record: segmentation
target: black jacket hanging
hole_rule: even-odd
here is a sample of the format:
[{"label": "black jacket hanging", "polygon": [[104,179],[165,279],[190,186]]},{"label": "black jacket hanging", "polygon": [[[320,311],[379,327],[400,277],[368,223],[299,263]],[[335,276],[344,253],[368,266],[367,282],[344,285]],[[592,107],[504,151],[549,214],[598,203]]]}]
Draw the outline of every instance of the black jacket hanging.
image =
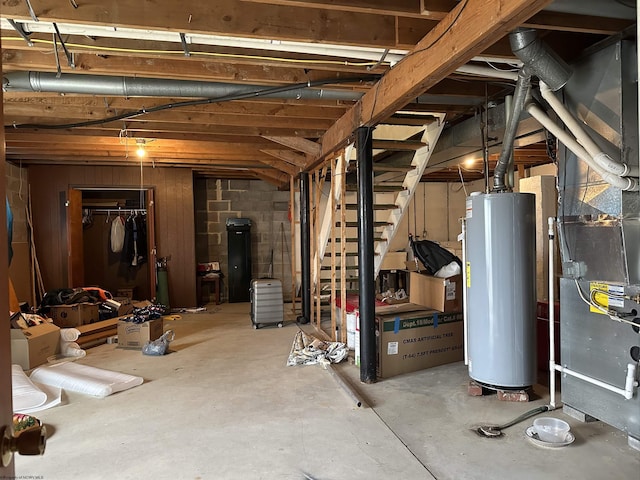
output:
[{"label": "black jacket hanging", "polygon": [[128,217],[125,223],[125,234],[121,260],[124,263],[130,266],[137,266],[147,261],[147,244],[146,217],[142,215],[133,215]]}]

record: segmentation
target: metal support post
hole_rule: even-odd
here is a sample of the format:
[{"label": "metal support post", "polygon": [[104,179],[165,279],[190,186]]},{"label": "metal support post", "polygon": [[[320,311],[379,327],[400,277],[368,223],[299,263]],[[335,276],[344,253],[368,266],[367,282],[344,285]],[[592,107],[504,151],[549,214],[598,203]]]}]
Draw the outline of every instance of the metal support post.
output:
[{"label": "metal support post", "polygon": [[311,281],[310,277],[311,273],[310,232],[310,207],[309,202],[310,180],[309,173],[303,171],[300,175],[300,202],[301,254],[301,315],[297,319],[299,323],[307,324],[310,320],[311,314]]},{"label": "metal support post", "polygon": [[375,294],[374,271],[374,216],[372,128],[360,127],[357,131],[357,164],[358,208],[358,254],[359,288],[360,347],[361,358],[360,373],[360,378],[363,383],[374,383],[376,379],[376,348],[375,325]]}]

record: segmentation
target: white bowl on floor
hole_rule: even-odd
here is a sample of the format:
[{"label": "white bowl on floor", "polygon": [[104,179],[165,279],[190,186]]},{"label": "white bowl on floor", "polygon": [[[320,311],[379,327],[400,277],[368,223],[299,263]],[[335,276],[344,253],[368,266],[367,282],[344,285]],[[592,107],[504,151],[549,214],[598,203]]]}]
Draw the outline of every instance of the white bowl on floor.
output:
[{"label": "white bowl on floor", "polygon": [[540,417],[542,418],[535,419],[533,424],[539,439],[544,442],[555,443],[560,443],[565,442],[570,429],[570,427],[568,423],[562,420],[551,417]]}]

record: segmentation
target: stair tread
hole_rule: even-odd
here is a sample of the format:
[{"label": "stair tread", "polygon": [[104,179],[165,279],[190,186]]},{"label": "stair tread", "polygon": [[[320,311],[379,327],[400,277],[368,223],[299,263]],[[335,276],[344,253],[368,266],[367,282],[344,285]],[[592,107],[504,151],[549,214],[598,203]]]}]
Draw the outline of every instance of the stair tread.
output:
[{"label": "stair tread", "polygon": [[[397,205],[393,204],[374,204],[373,206],[374,210],[387,210],[400,208]],[[346,204],[346,209],[349,210],[357,210],[357,204]]]},{"label": "stair tread", "polygon": [[[347,270],[357,270],[359,266],[355,265],[349,265],[344,267],[346,271]],[[323,266],[322,265],[321,270],[326,271],[331,270],[331,267],[329,266]],[[340,270],[343,268],[340,266],[335,266],[335,270]]]},{"label": "stair tread", "polygon": [[[377,221],[375,222],[374,223],[374,227],[384,227],[393,225],[393,223],[384,221]],[[353,228],[358,226],[358,222],[351,222],[347,221],[346,223],[345,221],[345,226],[349,228]],[[337,221],[335,226],[338,227],[342,226],[340,221]]]},{"label": "stair tread", "polygon": [[[345,282],[353,282],[358,280],[360,278],[358,277],[351,277],[346,279],[345,278]],[[320,283],[329,283],[333,280],[329,278],[321,278],[320,281]],[[335,283],[341,283],[340,278],[336,277],[335,281],[337,282]]]},{"label": "stair tread", "polygon": [[[349,238],[345,238],[345,241],[349,243],[355,243],[358,241],[358,237],[347,237]],[[385,241],[387,240],[381,237],[374,237],[373,240],[375,241],[382,242],[380,241]],[[339,238],[335,238],[336,243],[341,243],[342,240]],[[328,241],[332,241],[334,239],[329,238]]]},{"label": "stair tread", "polygon": [[[346,252],[345,256],[357,257],[359,253],[355,252]],[[325,252],[325,257],[330,257],[331,255],[332,257],[331,252]],[[341,256],[341,253],[337,251],[336,256]],[[374,252],[374,256],[378,256],[379,254],[380,253]]]},{"label": "stair tread", "polygon": [[[381,164],[373,165],[373,172],[398,172],[402,173],[402,172],[406,173],[416,169],[414,166],[389,166]],[[374,190],[375,192],[375,187]]]},{"label": "stair tread", "polygon": [[[374,185],[374,193],[379,192],[394,192],[401,191],[407,189],[401,184],[397,185]],[[345,186],[348,192],[357,192],[357,185],[353,184],[349,184]]]}]

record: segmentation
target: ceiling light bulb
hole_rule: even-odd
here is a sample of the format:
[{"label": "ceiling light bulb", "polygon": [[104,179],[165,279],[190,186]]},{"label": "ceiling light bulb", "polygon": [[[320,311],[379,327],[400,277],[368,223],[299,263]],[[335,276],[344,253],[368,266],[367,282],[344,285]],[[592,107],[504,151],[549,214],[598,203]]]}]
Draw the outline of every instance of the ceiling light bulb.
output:
[{"label": "ceiling light bulb", "polygon": [[137,148],[136,153],[138,157],[142,158],[146,156],[146,151],[145,146],[146,142],[145,139],[136,139]]}]

